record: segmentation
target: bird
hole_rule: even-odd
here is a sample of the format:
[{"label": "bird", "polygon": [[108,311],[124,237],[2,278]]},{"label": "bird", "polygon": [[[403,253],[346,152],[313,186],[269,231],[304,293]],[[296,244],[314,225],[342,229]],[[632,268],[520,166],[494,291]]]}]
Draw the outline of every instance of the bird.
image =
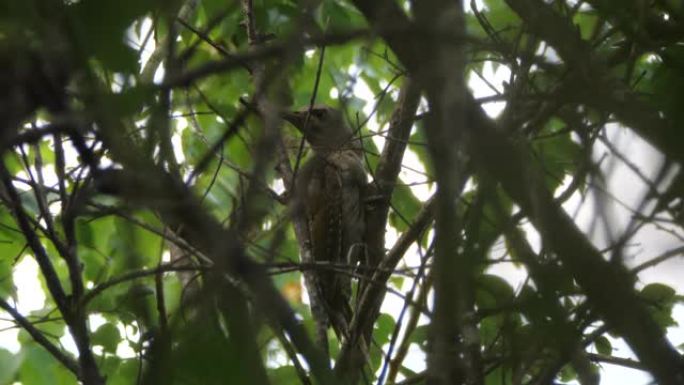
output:
[{"label": "bird", "polygon": [[297,172],[295,186],[295,201],[306,217],[313,262],[330,263],[330,267],[317,265],[308,279],[316,282],[306,282],[308,291],[315,290],[315,295],[309,294],[313,316],[320,325],[317,338],[327,352],[327,328],[332,327],[339,340],[346,339],[352,316],[351,297],[352,290],[351,277],[355,265],[362,260],[365,248],[363,239],[365,228],[364,197],[367,181],[361,142],[355,136],[340,110],[324,105],[316,105],[295,111],[285,113],[283,117],[300,131],[313,151],[313,156],[309,158]]}]

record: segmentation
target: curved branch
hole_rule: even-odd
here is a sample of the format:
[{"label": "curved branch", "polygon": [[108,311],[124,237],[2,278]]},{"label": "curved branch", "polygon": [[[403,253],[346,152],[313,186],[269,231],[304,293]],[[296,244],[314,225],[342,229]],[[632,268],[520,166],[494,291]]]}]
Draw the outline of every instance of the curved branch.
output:
[{"label": "curved branch", "polygon": [[47,339],[43,333],[39,330],[27,319],[8,303],[1,298],[0,299],[0,307],[12,316],[15,321],[25,330],[29,333],[36,343],[40,345],[44,348],[78,378],[81,379],[81,373],[79,364]]}]

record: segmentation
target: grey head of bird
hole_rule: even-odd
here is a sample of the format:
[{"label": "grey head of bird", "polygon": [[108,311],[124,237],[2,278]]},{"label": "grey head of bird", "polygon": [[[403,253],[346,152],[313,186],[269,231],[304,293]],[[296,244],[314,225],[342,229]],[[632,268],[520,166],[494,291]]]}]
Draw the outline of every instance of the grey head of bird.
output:
[{"label": "grey head of bird", "polygon": [[[352,130],[347,124],[341,111],[326,105],[315,105],[309,110],[309,106],[295,111],[283,113],[283,118],[297,128],[304,136],[315,151],[332,151],[350,147],[355,147]],[[307,115],[309,116],[307,123]]]}]

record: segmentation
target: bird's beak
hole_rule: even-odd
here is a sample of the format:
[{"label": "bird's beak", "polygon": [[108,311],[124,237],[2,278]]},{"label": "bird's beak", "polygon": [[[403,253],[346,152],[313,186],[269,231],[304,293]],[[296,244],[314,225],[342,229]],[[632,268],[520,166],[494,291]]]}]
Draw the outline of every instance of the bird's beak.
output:
[{"label": "bird's beak", "polygon": [[282,114],[282,118],[296,127],[300,131],[303,129],[306,117],[306,111],[302,112],[303,111],[289,111]]}]

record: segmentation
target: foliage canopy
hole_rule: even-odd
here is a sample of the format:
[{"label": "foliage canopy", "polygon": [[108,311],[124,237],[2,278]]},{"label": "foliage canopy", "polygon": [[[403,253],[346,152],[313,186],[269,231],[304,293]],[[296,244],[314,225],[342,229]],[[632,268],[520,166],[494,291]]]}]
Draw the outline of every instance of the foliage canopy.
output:
[{"label": "foliage canopy", "polygon": [[[671,311],[682,298],[664,283],[642,284],[637,273],[682,255],[684,204],[684,109],[684,10],[677,0],[619,1],[484,0],[467,3],[444,0],[184,0],[4,0],[0,5],[0,201],[0,304],[7,326],[19,329],[16,353],[0,347],[0,384],[86,384],[363,383],[546,384],[578,380],[582,385],[599,383],[602,365],[621,365],[650,373],[660,385],[684,384],[684,359],[664,334],[677,323]],[[330,332],[331,361],[313,341],[314,320],[303,298],[302,273],[332,267],[308,262],[305,225],[291,209],[293,178],[309,151],[294,128],[283,123],[282,111],[318,103],[340,107],[362,140],[370,177],[366,237],[370,263],[333,268],[369,285],[357,293],[349,335],[340,339]],[[610,184],[612,161],[632,170],[647,193],[632,206],[627,223],[616,223],[610,208],[619,193]],[[631,241],[648,229],[663,232],[674,247],[640,265],[631,264]],[[613,142],[612,131],[633,133],[662,154],[661,164],[642,162]],[[42,307],[23,312],[16,293],[29,286],[46,295]],[[568,200],[604,228],[600,237],[570,216]],[[33,260],[38,267],[37,282],[18,281],[16,268]],[[505,264],[520,268],[528,277],[517,286],[496,267]],[[614,356],[613,345],[619,338],[628,344],[637,359]],[[476,78],[488,84],[490,96],[476,97],[468,87]],[[493,84],[488,70],[510,74],[502,84]],[[505,105],[498,116],[487,115],[482,107]],[[367,330],[373,334],[366,347],[362,339]]]}]

